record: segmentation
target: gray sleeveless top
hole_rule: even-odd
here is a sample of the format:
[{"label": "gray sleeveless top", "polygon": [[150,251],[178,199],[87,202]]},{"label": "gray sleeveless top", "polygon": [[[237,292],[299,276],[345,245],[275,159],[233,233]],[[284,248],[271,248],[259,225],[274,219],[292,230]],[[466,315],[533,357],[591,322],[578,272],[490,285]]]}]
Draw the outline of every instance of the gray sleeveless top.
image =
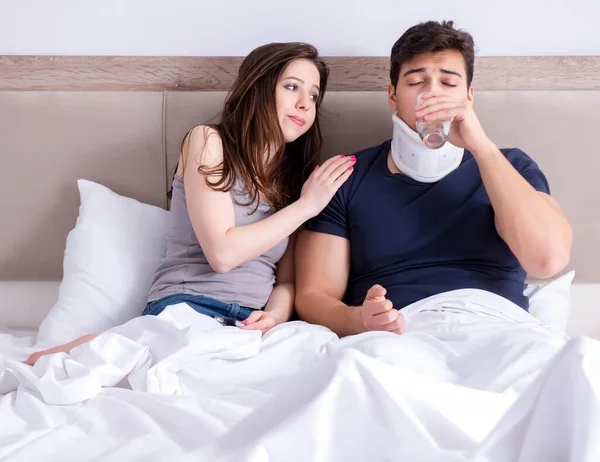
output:
[{"label": "gray sleeveless top", "polygon": [[[188,214],[185,196],[183,178],[174,177],[170,215],[171,224],[167,237],[166,254],[155,274],[148,301],[154,301],[169,295],[182,293],[207,296],[227,303],[236,302],[243,306],[254,308],[264,307],[274,286],[276,265],[285,252],[288,242],[287,238],[262,255],[224,274],[215,273],[210,266],[197,240]],[[275,212],[271,207],[261,202],[255,212],[250,214],[255,209],[255,204],[244,206],[237,203],[248,203],[249,197],[242,190],[238,181],[230,192],[233,200],[236,226],[242,226],[264,219]]]}]

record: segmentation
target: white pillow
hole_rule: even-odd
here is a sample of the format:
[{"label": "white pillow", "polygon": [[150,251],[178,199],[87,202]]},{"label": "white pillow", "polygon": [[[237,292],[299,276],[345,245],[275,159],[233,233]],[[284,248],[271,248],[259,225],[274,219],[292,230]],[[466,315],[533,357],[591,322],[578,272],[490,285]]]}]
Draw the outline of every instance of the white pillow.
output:
[{"label": "white pillow", "polygon": [[575,275],[575,271],[571,271],[547,283],[541,284],[529,284],[523,293],[529,298],[529,313],[546,324],[554,327],[562,331],[566,330],[569,315],[570,305],[570,301],[571,285]]},{"label": "white pillow", "polygon": [[154,273],[166,251],[166,235],[169,223],[169,214],[166,210],[118,195],[102,185],[86,180],[78,180],[81,203],[75,228],[67,236],[63,265],[63,278],[59,288],[58,300],[41,324],[38,336],[38,344],[57,344],[67,342],[87,333],[98,333],[123,323],[143,312]]}]

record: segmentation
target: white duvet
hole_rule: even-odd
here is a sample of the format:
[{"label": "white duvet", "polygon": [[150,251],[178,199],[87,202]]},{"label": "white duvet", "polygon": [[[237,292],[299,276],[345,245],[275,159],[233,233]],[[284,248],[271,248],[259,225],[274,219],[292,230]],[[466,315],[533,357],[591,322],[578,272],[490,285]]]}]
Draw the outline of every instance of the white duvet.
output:
[{"label": "white duvet", "polygon": [[600,343],[586,338],[569,340],[565,334],[550,329],[508,301],[483,291],[461,290],[433,297],[404,309],[406,334],[368,333],[339,340],[330,330],[296,321],[279,326],[261,338],[260,333],[222,326],[212,319],[195,313],[185,303],[167,308],[161,315],[140,317],[107,332],[70,353],[43,357],[33,368],[21,363],[33,350],[31,339],[0,335],[0,461],[175,461],[412,461],[600,461]]}]

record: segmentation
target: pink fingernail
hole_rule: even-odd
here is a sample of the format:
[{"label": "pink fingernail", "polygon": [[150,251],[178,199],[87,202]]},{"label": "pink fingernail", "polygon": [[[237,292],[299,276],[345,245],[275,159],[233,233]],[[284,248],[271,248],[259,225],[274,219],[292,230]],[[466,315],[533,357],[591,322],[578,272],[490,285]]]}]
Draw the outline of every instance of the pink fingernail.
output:
[{"label": "pink fingernail", "polygon": [[313,171],[314,171],[318,169],[318,165],[315,165]]}]

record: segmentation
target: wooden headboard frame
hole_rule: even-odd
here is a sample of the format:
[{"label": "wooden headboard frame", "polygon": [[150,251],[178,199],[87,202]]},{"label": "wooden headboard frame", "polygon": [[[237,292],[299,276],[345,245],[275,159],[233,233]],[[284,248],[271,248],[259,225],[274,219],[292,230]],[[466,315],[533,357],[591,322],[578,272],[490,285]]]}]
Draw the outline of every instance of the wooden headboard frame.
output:
[{"label": "wooden headboard frame", "polygon": [[[0,91],[158,91],[228,91],[233,81],[243,57],[129,57],[97,56],[15,56],[5,55],[0,57]],[[600,56],[543,56],[539,57],[476,57],[474,85],[478,91],[546,91],[569,90],[600,90]],[[326,59],[331,71],[328,89],[334,91],[384,91],[389,81],[389,57],[327,57]]]}]

